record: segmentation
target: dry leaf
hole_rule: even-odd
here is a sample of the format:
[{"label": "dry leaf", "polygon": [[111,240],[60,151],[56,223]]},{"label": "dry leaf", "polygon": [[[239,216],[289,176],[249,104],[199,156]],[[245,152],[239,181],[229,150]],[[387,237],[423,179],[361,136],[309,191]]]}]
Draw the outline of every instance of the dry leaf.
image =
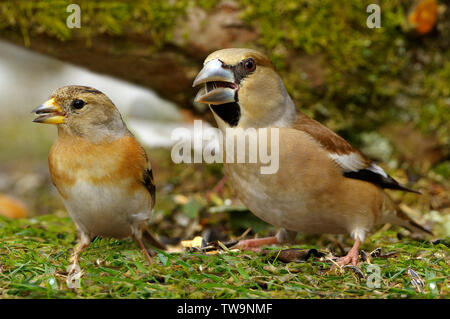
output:
[{"label": "dry leaf", "polygon": [[10,218],[15,219],[23,218],[27,216],[27,210],[24,204],[18,200],[10,196],[0,194],[0,215],[3,216]]},{"label": "dry leaf", "polygon": [[181,245],[185,248],[201,248],[206,245],[205,244],[203,239],[201,236],[197,236],[192,240],[187,240],[181,241]]},{"label": "dry leaf", "polygon": [[408,20],[416,29],[419,34],[425,34],[431,31],[435,24],[437,19],[438,13],[438,8],[436,0],[424,0],[419,2],[412,12],[408,15]]}]

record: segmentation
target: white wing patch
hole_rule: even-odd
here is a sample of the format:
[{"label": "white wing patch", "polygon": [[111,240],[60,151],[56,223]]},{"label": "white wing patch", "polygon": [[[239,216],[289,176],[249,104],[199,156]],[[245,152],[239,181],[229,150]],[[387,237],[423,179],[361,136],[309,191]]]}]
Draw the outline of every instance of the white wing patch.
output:
[{"label": "white wing patch", "polygon": [[[358,153],[354,152],[347,154],[337,154],[335,153],[329,154],[330,158],[342,168],[344,172],[355,172],[365,168],[366,165],[364,160]],[[376,166],[381,170],[382,171],[381,167]]]},{"label": "white wing patch", "polygon": [[385,171],[379,166],[372,162],[366,169],[371,171],[382,176],[386,178],[390,178],[389,177]]},{"label": "white wing patch", "polygon": [[329,154],[330,158],[342,168],[345,173],[352,172],[356,172],[360,170],[365,169],[370,171],[385,178],[389,178],[389,175],[379,166],[372,162],[367,167],[364,160],[358,153],[354,152],[352,153],[343,155],[334,153],[333,154]]}]

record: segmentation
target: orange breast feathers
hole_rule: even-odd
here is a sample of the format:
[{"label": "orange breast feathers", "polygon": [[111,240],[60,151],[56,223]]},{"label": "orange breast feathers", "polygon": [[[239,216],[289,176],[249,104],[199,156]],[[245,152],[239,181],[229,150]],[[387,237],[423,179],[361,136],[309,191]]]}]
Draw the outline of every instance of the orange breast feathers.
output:
[{"label": "orange breast feathers", "polygon": [[49,169],[52,180],[61,195],[65,198],[64,189],[71,186],[78,180],[80,180],[101,186],[120,184],[126,181],[131,181],[131,187],[143,187],[143,171],[148,168],[148,162],[146,154],[144,150],[133,136],[126,136],[112,141],[114,142],[94,144],[85,139],[70,137],[62,137],[57,139],[50,150],[49,159]]}]

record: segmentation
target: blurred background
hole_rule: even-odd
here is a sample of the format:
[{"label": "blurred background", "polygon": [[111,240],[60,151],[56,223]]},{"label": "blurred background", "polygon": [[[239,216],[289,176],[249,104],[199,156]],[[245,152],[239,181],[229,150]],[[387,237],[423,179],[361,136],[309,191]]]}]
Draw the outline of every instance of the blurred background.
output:
[{"label": "blurred background", "polygon": [[[450,229],[450,0],[401,1],[371,1],[243,0],[227,1],[203,0],[73,1],[0,1],[0,214],[12,218],[30,218],[45,214],[68,216],[49,178],[47,159],[49,149],[56,136],[56,127],[33,124],[31,110],[46,100],[53,90],[64,85],[74,84],[92,86],[106,93],[121,111],[130,128],[146,147],[153,167],[157,189],[157,201],[153,229],[166,238],[188,238],[200,234],[211,240],[238,236],[248,228],[254,233],[275,231],[243,208],[228,185],[218,191],[215,187],[222,177],[221,164],[175,165],[170,158],[170,134],[173,128],[183,126],[190,128],[194,119],[202,119],[216,126],[206,106],[192,103],[196,92],[191,85],[206,56],[214,50],[229,47],[250,47],[264,51],[272,58],[298,108],[338,133],[375,160],[399,181],[421,191],[423,195],[389,192],[412,217],[435,230],[438,236],[449,236]],[[81,28],[67,28],[66,20],[70,14],[66,10],[70,3],[77,3],[81,9]],[[373,2],[381,7],[381,28],[369,28],[366,23],[369,14],[366,9]]]}]

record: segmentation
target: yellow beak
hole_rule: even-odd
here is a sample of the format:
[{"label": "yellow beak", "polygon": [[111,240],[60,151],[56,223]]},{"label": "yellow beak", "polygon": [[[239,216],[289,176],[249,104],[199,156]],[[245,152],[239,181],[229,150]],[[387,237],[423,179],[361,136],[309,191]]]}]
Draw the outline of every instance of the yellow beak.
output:
[{"label": "yellow beak", "polygon": [[65,115],[61,107],[56,103],[54,98],[47,101],[33,110],[32,113],[36,113],[38,116],[32,121],[34,122],[48,124],[61,124],[65,122]]}]

